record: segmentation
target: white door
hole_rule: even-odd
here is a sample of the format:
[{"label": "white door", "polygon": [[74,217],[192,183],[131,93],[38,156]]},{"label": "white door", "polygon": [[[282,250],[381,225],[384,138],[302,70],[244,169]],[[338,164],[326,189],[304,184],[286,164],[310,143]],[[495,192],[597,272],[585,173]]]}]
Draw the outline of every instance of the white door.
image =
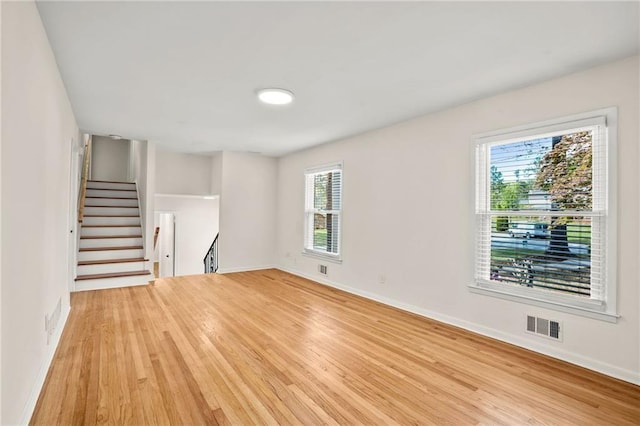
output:
[{"label": "white door", "polygon": [[159,271],[160,277],[170,277],[175,276],[175,215],[172,213],[160,213],[159,218]]}]

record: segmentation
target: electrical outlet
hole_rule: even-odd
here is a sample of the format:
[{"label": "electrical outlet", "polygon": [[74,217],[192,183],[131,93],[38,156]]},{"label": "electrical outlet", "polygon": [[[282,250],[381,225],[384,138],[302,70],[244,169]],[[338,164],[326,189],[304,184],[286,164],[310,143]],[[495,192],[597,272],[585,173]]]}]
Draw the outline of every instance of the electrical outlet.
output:
[{"label": "electrical outlet", "polygon": [[381,284],[385,284],[386,282],[386,276],[383,274],[379,274],[378,279],[378,283]]}]

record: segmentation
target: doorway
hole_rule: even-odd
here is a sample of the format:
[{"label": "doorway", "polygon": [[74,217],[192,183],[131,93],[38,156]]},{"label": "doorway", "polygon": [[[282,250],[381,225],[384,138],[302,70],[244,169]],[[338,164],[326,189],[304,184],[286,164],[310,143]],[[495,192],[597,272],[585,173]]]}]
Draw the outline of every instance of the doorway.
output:
[{"label": "doorway", "polygon": [[170,212],[159,212],[158,221],[156,225],[158,229],[158,242],[157,261],[159,264],[159,278],[175,276],[175,214]]}]

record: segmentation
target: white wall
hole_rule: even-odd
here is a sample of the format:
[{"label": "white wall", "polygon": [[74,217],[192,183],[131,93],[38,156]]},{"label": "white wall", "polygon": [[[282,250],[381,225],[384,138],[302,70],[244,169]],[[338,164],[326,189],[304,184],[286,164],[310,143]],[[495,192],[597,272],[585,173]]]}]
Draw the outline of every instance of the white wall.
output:
[{"label": "white wall", "polygon": [[206,195],[211,194],[212,172],[212,161],[210,156],[181,153],[156,149],[156,193],[173,194]]},{"label": "white wall", "polygon": [[230,152],[223,152],[222,157],[222,173],[220,206],[219,273],[268,267],[274,265],[276,250],[276,193],[277,159],[254,154]]},{"label": "white wall", "polygon": [[61,331],[69,309],[69,272],[68,239],[73,236],[68,232],[70,143],[78,134],[78,128],[41,21],[34,2],[2,2],[2,140],[1,153],[2,213],[1,265],[2,297],[2,413],[1,424],[25,423],[29,419],[59,338],[57,332],[47,347],[43,318],[53,310],[58,300],[62,301],[62,315],[57,330]]},{"label": "white wall", "polygon": [[[318,259],[300,255],[303,247],[304,168],[344,160],[343,264],[329,263],[328,282],[439,319],[632,381],[640,384],[639,219],[638,167],[639,65],[636,57],[412,120],[390,127],[283,157],[279,160],[278,181],[278,237],[277,262],[285,269],[322,280],[317,271]],[[618,308],[622,318],[615,324],[471,293],[467,288],[473,278],[472,134],[540,121],[616,105],[619,109],[618,192]],[[524,328],[526,313],[563,321],[564,341],[556,342],[526,334]],[[225,235],[226,194],[223,186],[221,206],[221,237]],[[379,283],[379,274],[387,277],[384,284]],[[252,216],[260,210],[253,206]],[[249,246],[249,239],[241,243]]]},{"label": "white wall", "polygon": [[[159,226],[159,212],[171,212],[175,214],[175,275],[203,274],[204,270],[203,260],[218,230],[219,200],[192,196],[171,196],[155,195],[155,226]],[[161,228],[160,233],[164,232]]]},{"label": "white wall", "polygon": [[[2,332],[1,334],[2,326],[2,271],[1,266],[2,260],[2,248],[0,243],[0,378],[2,378]],[[2,219],[2,211],[1,181],[2,183],[1,174],[2,169],[1,164],[1,148],[0,150],[0,224]],[[2,44],[2,5],[0,2],[0,47]],[[0,379],[0,424],[2,421],[2,383]],[[0,117],[1,117],[2,105],[2,86],[0,83]],[[0,119],[0,148],[2,145],[2,119]],[[0,53],[0,82],[2,81],[2,56]],[[3,234],[1,232],[2,227],[0,225],[0,242]]]},{"label": "white wall", "polygon": [[[155,219],[153,228],[158,225],[158,216],[161,211],[175,213],[176,221],[175,233],[176,237],[175,260],[175,275],[202,274],[204,267],[202,261],[218,230],[219,199],[204,199],[203,196],[210,196],[215,179],[214,174],[215,157],[208,155],[187,154],[155,149]],[[152,252],[148,254],[155,260],[157,254]]]},{"label": "white wall", "polygon": [[221,193],[222,183],[222,152],[212,155],[211,160],[211,184],[210,191],[212,195],[218,195]]},{"label": "white wall", "polygon": [[131,140],[131,153],[132,177],[136,184],[139,199],[141,220],[145,252],[145,258],[152,259],[153,253],[153,248],[154,222],[153,222],[155,183],[155,146],[152,142],[145,141]]},{"label": "white wall", "polygon": [[[67,266],[69,270],[69,276],[75,279],[78,253],[78,249],[80,241],[81,225],[78,221],[79,195],[82,179],[82,171],[84,159],[84,148],[87,141],[90,137],[88,134],[82,134],[80,132],[71,147],[70,174],[69,178],[70,182],[69,187],[69,199],[70,205],[67,213],[68,215],[70,237],[68,243],[69,262]],[[75,281],[70,279],[69,286],[69,291],[75,291]]]},{"label": "white wall", "polygon": [[99,180],[123,182],[130,181],[129,171],[130,157],[130,140],[115,140],[109,137],[97,136],[93,136],[92,145],[91,168],[91,178],[94,180]]}]

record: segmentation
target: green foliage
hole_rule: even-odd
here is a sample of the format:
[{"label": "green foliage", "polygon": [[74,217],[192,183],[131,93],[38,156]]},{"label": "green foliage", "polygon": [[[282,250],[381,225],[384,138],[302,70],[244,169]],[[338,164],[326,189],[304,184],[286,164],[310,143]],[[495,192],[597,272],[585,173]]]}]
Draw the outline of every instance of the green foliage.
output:
[{"label": "green foliage", "polygon": [[525,200],[528,196],[529,191],[532,187],[532,182],[526,181],[517,181],[504,184],[499,194],[499,198],[495,200],[495,208],[501,210],[513,210],[521,208],[521,200]]},{"label": "green foliage", "polygon": [[493,209],[497,208],[497,202],[500,198],[500,195],[504,187],[503,175],[502,174],[495,165],[492,165],[490,170],[491,176],[490,180],[491,186],[491,208]]},{"label": "green foliage", "polygon": [[314,207],[318,209],[326,209],[328,197],[327,196],[328,179],[329,173],[324,173],[322,174],[318,174],[314,176]]},{"label": "green foliage", "polygon": [[517,181],[513,182],[505,183],[502,172],[500,172],[496,166],[492,164],[490,171],[491,208],[495,210],[518,209],[521,207],[521,201],[526,199],[529,191],[532,187],[532,182],[529,181],[519,180],[520,174],[520,170],[514,171]]},{"label": "green foliage", "polygon": [[504,232],[508,231],[509,227],[509,220],[507,216],[500,216],[496,218],[496,231],[499,232]]},{"label": "green foliage", "polygon": [[539,164],[539,170],[535,182],[535,187],[550,193],[552,203],[560,210],[589,210],[592,206],[592,133],[587,131],[563,135],[559,142],[555,142],[551,150],[544,155]]}]

